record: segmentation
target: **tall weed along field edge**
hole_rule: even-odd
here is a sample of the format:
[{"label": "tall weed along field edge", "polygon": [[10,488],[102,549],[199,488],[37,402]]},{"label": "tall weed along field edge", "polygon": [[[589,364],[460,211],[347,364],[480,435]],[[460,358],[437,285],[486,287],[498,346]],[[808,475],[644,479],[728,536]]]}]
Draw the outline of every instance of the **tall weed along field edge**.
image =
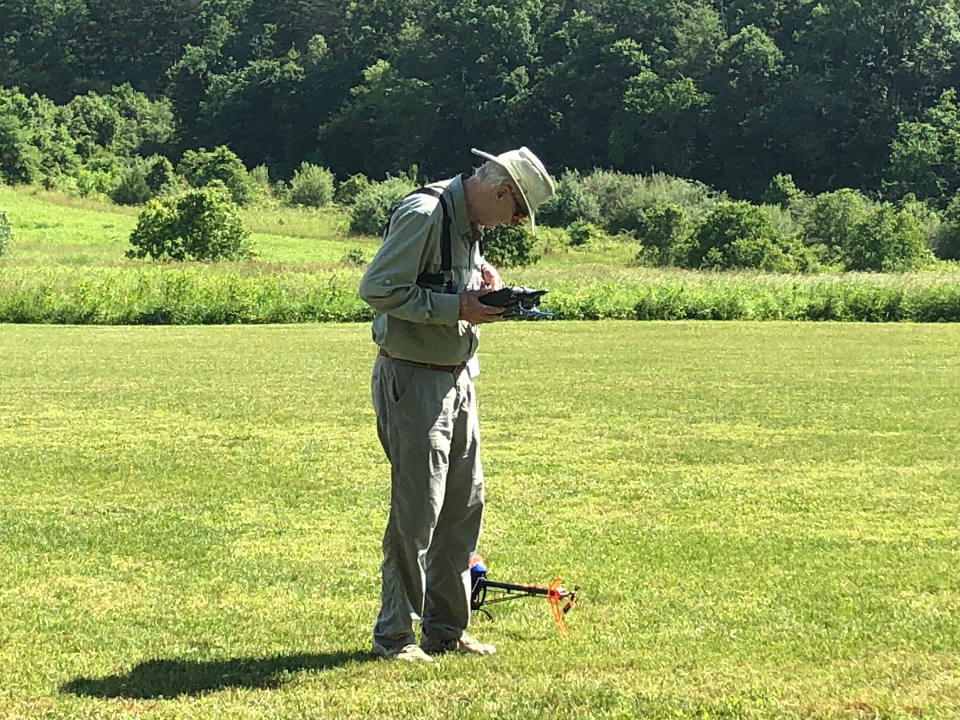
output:
[{"label": "tall weed along field edge", "polygon": [[[135,210],[35,192],[0,187],[0,206],[9,210],[16,241],[0,261],[0,322],[84,324],[188,324],[257,323],[369,320],[372,311],[355,296],[361,271],[357,259],[370,260],[379,245],[379,238],[346,236],[347,214],[343,209],[256,208],[244,210],[245,222],[252,230],[257,257],[241,263],[159,263],[124,259]],[[543,259],[534,266],[503,270],[505,281],[550,289],[542,305],[561,319],[636,319],[791,320],[960,322],[960,264],[941,263],[936,271],[898,275],[858,274],[797,276],[756,273],[719,273],[631,267],[636,244],[622,241],[573,248],[565,244],[563,231],[546,228],[539,234]]]},{"label": "tall weed along field edge", "polygon": [[[369,321],[373,313],[355,292],[362,270],[351,267],[303,267],[256,263],[201,263],[85,268],[0,266],[0,322],[79,324],[200,324],[338,321]],[[776,276],[660,271],[645,269],[604,274],[602,280],[578,282],[570,272],[563,278],[533,270],[507,272],[507,282],[526,282],[550,289],[541,306],[561,319],[712,320],[790,320],[960,322],[960,283],[953,275],[923,274],[896,276],[853,274],[838,276]]]},{"label": "tall weed along field edge", "polygon": [[956,718],[960,713],[960,463],[955,446],[960,424],[960,326],[913,325],[603,322],[505,323],[483,328],[479,389],[488,505],[480,548],[495,579],[545,582],[558,575],[583,587],[583,603],[569,615],[570,641],[558,639],[545,604],[524,600],[493,607],[494,621],[477,618],[472,630],[501,650],[492,659],[445,657],[429,668],[370,661],[366,653],[379,590],[379,545],[388,502],[388,468],[376,441],[368,377],[374,355],[367,325],[153,328],[0,326],[0,718],[295,718],[534,718]]}]

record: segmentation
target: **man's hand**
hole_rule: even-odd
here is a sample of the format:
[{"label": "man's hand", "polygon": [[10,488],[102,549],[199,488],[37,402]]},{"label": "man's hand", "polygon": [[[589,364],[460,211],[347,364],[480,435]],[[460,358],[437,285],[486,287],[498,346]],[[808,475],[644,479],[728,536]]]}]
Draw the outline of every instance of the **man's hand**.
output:
[{"label": "man's hand", "polygon": [[491,289],[484,289],[466,291],[459,293],[459,319],[476,324],[494,322],[500,320],[503,312],[503,308],[489,306],[480,302],[478,298],[483,295],[487,294]]},{"label": "man's hand", "polygon": [[485,262],[481,266],[481,270],[484,286],[485,287],[491,290],[499,290],[504,286],[503,282],[497,270],[491,265]]}]

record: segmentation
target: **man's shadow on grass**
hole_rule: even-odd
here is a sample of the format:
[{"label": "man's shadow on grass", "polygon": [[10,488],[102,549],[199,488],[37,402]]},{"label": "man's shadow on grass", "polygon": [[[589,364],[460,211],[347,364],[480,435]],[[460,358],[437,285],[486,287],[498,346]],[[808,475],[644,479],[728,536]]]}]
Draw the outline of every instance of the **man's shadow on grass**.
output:
[{"label": "man's shadow on grass", "polygon": [[198,695],[229,688],[277,689],[289,679],[289,674],[301,671],[327,670],[353,662],[362,662],[374,658],[369,652],[356,651],[319,654],[303,654],[204,661],[177,659],[155,659],[142,662],[127,673],[96,678],[78,677],[60,686],[59,692],[91,697],[137,699],[169,699],[185,695]]}]

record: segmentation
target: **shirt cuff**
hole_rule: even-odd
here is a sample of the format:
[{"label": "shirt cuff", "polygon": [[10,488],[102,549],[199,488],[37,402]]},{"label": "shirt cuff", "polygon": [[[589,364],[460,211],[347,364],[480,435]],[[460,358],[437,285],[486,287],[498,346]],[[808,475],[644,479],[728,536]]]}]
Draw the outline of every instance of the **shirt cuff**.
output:
[{"label": "shirt cuff", "polygon": [[459,312],[460,308],[459,295],[450,293],[435,293],[436,316],[445,324],[454,325],[459,321]]}]

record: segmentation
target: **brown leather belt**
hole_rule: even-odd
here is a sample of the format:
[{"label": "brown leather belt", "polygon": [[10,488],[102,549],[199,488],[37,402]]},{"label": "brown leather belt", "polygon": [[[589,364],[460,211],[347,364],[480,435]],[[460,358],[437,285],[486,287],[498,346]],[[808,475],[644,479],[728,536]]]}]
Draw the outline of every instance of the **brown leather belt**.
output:
[{"label": "brown leather belt", "polygon": [[406,363],[415,366],[437,371],[448,372],[454,374],[458,374],[466,367],[466,363],[454,365],[447,365],[427,363],[418,362],[397,358],[392,358],[383,348],[379,348],[378,354],[383,357],[394,359],[400,362]]}]

